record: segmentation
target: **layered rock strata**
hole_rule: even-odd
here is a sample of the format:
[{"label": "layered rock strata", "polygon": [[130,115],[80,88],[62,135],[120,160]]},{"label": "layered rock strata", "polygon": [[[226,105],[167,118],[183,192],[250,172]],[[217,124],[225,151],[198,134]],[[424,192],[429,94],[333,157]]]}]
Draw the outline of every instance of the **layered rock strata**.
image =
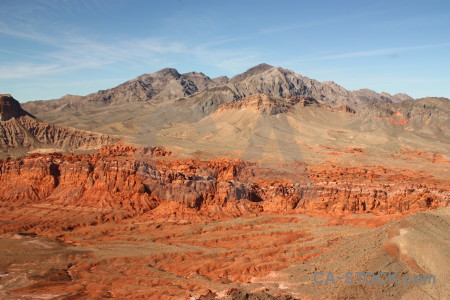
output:
[{"label": "layered rock strata", "polygon": [[371,212],[378,214],[408,213],[432,209],[450,204],[450,190],[448,181],[431,177],[424,173],[401,170],[391,170],[379,167],[354,168],[331,165],[305,166],[293,177],[297,180],[276,179],[280,177],[276,170],[264,170],[253,164],[236,159],[221,158],[208,161],[193,159],[175,159],[170,157],[170,152],[159,148],[141,148],[121,144],[111,147],[105,147],[95,154],[71,155],[64,156],[59,154],[33,155],[21,159],[0,161],[0,200],[5,204],[12,203],[45,204],[127,210],[135,214],[153,210],[155,214],[167,216],[174,214],[197,214],[215,217],[243,215],[264,212],[356,213]]}]

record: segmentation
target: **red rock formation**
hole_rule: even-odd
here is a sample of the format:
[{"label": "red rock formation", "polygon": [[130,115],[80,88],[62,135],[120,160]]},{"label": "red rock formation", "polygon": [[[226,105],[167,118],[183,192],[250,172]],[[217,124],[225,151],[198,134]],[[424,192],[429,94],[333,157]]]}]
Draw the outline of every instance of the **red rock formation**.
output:
[{"label": "red rock formation", "polygon": [[7,201],[42,203],[48,203],[53,205],[72,206],[82,206],[86,207],[124,209],[129,211],[142,212],[154,208],[157,200],[147,190],[139,173],[139,168],[135,161],[121,160],[110,157],[110,159],[97,159],[101,156],[82,155],[78,156],[69,156],[47,155],[7,161],[1,164],[0,180],[5,183],[0,189],[1,199]]},{"label": "red rock formation", "polygon": [[54,172],[57,167],[53,162],[56,159],[52,157],[29,157],[24,159],[4,161],[0,165],[0,180],[2,183],[0,186],[0,200],[15,203],[38,203],[43,199],[51,194],[57,184],[57,179]]},{"label": "red rock formation", "polygon": [[92,155],[33,155],[22,159],[2,161],[0,165],[0,199],[5,203],[45,203],[55,205],[127,210],[133,213],[141,213],[158,207],[155,214],[168,216],[174,214],[216,216],[232,216],[249,214],[257,212],[298,212],[317,213],[371,212],[380,214],[407,213],[431,209],[448,205],[450,197],[448,181],[436,179],[420,172],[388,170],[380,167],[368,168],[351,168],[328,165],[311,166],[306,173],[298,173],[298,182],[277,179],[267,180],[269,176],[275,178],[276,171],[272,170],[272,174],[261,172],[257,166],[234,159],[219,159],[208,161],[193,159],[176,160],[166,156],[171,153],[159,148],[141,148],[121,144],[111,147],[106,147]]}]

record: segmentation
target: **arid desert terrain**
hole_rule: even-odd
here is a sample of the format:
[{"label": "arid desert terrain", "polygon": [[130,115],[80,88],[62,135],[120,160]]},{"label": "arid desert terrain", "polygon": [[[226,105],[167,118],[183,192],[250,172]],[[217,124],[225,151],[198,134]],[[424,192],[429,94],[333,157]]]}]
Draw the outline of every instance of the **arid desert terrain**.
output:
[{"label": "arid desert terrain", "polygon": [[[377,93],[369,89],[350,91],[330,81],[320,82],[283,68],[260,64],[237,76],[211,78],[199,72],[181,73],[170,68],[137,77],[115,87],[85,96],[67,95],[59,99],[20,103],[7,93],[0,96],[0,299],[415,299],[450,299],[450,99],[434,97],[415,99],[405,94]],[[371,282],[355,280],[359,272],[396,274],[398,282]],[[421,278],[433,275],[433,282],[401,282],[406,277]],[[354,278],[350,283],[337,278]]]}]

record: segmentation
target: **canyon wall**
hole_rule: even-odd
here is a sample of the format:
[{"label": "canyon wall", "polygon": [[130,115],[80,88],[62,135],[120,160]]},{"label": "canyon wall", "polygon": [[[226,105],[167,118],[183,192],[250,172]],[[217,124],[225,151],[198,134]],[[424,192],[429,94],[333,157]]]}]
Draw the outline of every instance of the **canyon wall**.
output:
[{"label": "canyon wall", "polygon": [[282,179],[274,179],[279,171],[273,170],[261,171],[257,164],[244,162],[237,159],[218,159],[207,161],[192,159],[173,159],[168,151],[158,148],[139,148],[120,144],[112,147],[105,147],[93,155],[36,154],[16,160],[11,159],[0,161],[0,201],[4,204],[42,204],[124,210],[136,214],[152,210],[156,214],[166,216],[181,214],[197,214],[215,217],[243,215],[260,212],[358,213],[371,212],[378,214],[407,213],[432,209],[449,205],[450,197],[449,181],[433,178],[424,173],[401,170],[391,170],[379,167],[363,168],[352,168],[329,165],[308,166],[300,168],[296,177],[298,181]]}]

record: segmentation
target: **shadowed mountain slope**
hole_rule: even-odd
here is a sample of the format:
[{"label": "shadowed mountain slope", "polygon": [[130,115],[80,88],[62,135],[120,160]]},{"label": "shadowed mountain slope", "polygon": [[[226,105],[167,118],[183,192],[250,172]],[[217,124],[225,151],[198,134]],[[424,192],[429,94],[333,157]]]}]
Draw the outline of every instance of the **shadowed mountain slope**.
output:
[{"label": "shadowed mountain slope", "polygon": [[102,146],[111,144],[118,141],[119,137],[113,137],[103,134],[45,123],[38,120],[32,115],[22,109],[18,101],[13,98],[9,95],[0,95],[0,157],[5,156],[15,156],[22,155],[33,150],[35,151],[86,150],[98,149]]}]

